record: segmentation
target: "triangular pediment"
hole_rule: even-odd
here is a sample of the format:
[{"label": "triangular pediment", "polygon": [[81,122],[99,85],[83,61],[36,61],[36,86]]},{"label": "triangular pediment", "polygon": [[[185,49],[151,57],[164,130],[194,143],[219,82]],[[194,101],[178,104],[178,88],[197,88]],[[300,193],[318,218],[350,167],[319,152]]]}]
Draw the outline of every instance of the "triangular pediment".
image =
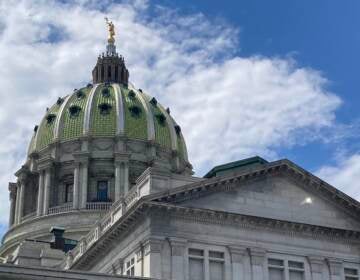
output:
[{"label": "triangular pediment", "polygon": [[[355,201],[348,197],[349,201],[344,199],[340,196],[347,196],[330,186],[325,186],[325,183],[306,171],[306,178],[302,177],[287,168],[281,168],[281,164],[277,171],[268,173],[262,170],[229,178],[221,178],[212,184],[201,183],[198,188],[195,184],[190,188],[185,188],[183,193],[179,190],[167,197],[167,202],[186,207],[207,209],[245,215],[257,216],[267,218],[335,228],[354,230],[360,230],[360,220],[357,215],[358,210],[352,203]],[[319,184],[317,186],[312,179],[317,179]],[[335,194],[330,195],[326,192],[332,192]],[[298,171],[305,172],[302,169]]]}]

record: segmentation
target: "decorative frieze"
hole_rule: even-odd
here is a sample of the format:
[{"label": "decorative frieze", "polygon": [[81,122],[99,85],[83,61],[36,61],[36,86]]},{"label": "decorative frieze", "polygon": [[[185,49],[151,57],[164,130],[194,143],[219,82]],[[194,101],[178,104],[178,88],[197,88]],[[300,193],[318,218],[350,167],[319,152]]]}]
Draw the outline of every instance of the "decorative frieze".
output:
[{"label": "decorative frieze", "polygon": [[192,221],[197,223],[229,225],[255,230],[264,230],[279,233],[290,236],[300,236],[315,239],[326,239],[330,241],[340,241],[344,243],[351,243],[356,242],[360,243],[360,232],[351,230],[338,229],[295,222],[279,220],[269,218],[259,217],[205,209],[195,208],[189,208],[165,203],[149,202],[147,203],[152,207],[156,207],[162,210],[171,211],[172,218],[182,219]]}]

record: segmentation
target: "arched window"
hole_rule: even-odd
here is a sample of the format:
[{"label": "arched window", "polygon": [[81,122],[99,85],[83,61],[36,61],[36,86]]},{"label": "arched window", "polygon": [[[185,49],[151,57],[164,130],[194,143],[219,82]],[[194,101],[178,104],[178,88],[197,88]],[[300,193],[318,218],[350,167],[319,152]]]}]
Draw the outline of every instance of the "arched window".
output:
[{"label": "arched window", "polygon": [[111,66],[108,66],[108,78],[111,78]]},{"label": "arched window", "polygon": [[101,202],[105,202],[109,201],[108,196],[108,181],[98,181],[97,184],[97,201]]},{"label": "arched window", "polygon": [[70,184],[66,184],[65,189],[65,203],[68,203],[73,201],[73,184],[71,183],[72,184],[68,183]]},{"label": "arched window", "polygon": [[104,76],[104,67],[102,64],[101,69],[101,79],[103,82]]},{"label": "arched window", "polygon": [[118,68],[120,67],[116,66],[115,69],[115,80],[119,79],[118,78]]}]

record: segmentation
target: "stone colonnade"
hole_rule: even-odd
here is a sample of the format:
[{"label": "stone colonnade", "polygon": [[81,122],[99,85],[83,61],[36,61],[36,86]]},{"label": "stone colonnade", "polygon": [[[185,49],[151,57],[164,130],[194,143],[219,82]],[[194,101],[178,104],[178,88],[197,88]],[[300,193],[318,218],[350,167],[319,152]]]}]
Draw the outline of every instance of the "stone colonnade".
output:
[{"label": "stone colonnade", "polygon": [[[89,182],[88,178],[90,153],[80,153],[74,154],[73,193],[73,198],[72,209],[86,209],[87,205],[88,189]],[[52,177],[55,167],[53,159],[48,159],[38,163],[38,193],[36,209],[36,216],[38,217],[48,215],[53,182]],[[27,186],[27,181],[30,171],[24,166],[15,174],[18,178],[18,183],[9,183],[10,201],[10,211],[9,226],[19,225],[24,215],[25,195],[25,190]],[[115,186],[115,202],[125,196],[129,189],[129,153],[115,153],[114,162]]]}]

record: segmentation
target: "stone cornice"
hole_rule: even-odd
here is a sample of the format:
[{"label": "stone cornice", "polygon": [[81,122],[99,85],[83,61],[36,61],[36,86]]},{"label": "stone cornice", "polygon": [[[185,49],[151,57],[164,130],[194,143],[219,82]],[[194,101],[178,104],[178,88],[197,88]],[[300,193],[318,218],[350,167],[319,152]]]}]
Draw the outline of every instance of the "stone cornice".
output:
[{"label": "stone cornice", "polygon": [[228,225],[249,229],[274,232],[286,235],[294,236],[298,236],[306,238],[334,241],[340,241],[344,243],[351,244],[356,243],[360,244],[360,231],[347,230],[314,225],[302,223],[280,220],[246,215],[206,209],[184,207],[162,203],[148,202],[147,205],[151,208],[156,208],[170,212],[173,217],[193,221],[198,223]]},{"label": "stone cornice", "polygon": [[37,160],[38,168],[38,170],[45,170],[50,169],[54,166],[55,160],[50,155],[43,158]]},{"label": "stone cornice", "polygon": [[88,163],[90,158],[90,153],[88,152],[75,152],[77,153],[73,153],[74,161],[77,163]]},{"label": "stone cornice", "polygon": [[[147,201],[145,197],[137,201],[134,205],[115,221],[115,208],[107,216],[112,217],[113,225],[96,227],[100,229],[101,234],[97,233],[97,239],[87,245],[87,247],[81,246],[76,248],[68,254],[68,260],[71,259],[70,265],[66,268],[77,269],[86,269],[92,265],[93,260],[97,257],[99,253],[104,251],[111,247],[112,242],[122,234],[127,231],[138,221],[141,216],[147,215],[148,211],[155,210],[159,211],[168,216],[169,215],[176,219],[181,219],[191,221],[198,223],[211,224],[229,225],[251,230],[272,232],[289,236],[298,236],[304,238],[342,242],[352,247],[355,243],[360,244],[360,232],[356,231],[332,228],[301,223],[273,219],[225,212],[206,209],[183,207],[171,204]],[[185,240],[168,240],[173,243],[176,248],[182,248],[185,243]],[[254,249],[251,254],[258,257],[262,254]],[[97,231],[89,232],[88,237],[92,237]],[[107,225],[106,219],[98,223]],[[78,256],[80,248],[85,248]],[[312,259],[316,263],[316,257]],[[175,249],[174,254],[178,253]]]},{"label": "stone cornice", "polygon": [[360,203],[335,188],[317,177],[296,165],[288,160],[285,159],[269,163],[264,166],[259,167],[239,173],[235,175],[223,177],[216,177],[205,180],[201,182],[197,182],[152,195],[148,197],[154,201],[165,202],[178,202],[200,197],[208,194],[212,192],[231,190],[235,188],[240,187],[239,184],[253,180],[259,179],[266,176],[277,176],[275,175],[285,176],[294,180],[306,189],[312,192],[316,192],[320,196],[329,201],[353,217],[360,221]]},{"label": "stone cornice", "polygon": [[126,152],[115,152],[114,155],[114,162],[117,163],[125,163],[129,162],[131,154],[132,153]]}]

